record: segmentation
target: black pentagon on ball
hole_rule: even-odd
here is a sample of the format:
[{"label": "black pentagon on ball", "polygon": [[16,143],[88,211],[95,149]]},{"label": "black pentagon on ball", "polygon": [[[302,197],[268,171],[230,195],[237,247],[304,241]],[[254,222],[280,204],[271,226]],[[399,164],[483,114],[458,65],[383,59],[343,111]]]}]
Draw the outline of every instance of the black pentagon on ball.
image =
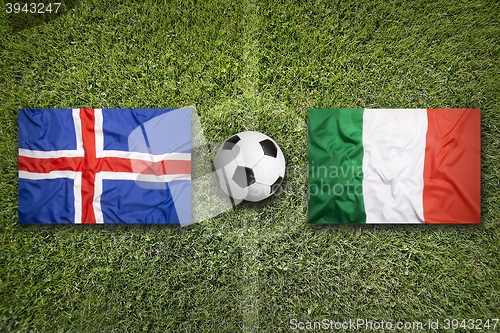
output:
[{"label": "black pentagon on ball", "polygon": [[271,189],[270,193],[272,193],[276,191],[281,184],[283,180],[283,179],[280,175],[277,180],[272,184],[274,185],[271,185]]},{"label": "black pentagon on ball", "polygon": [[254,183],[255,183],[255,177],[253,172],[251,168],[246,167],[238,166],[235,171],[232,178],[235,182],[238,185],[243,188],[244,188]]},{"label": "black pentagon on ball", "polygon": [[222,148],[225,150],[231,150],[234,146],[235,144],[241,140],[239,136],[238,135],[234,135],[225,141]]},{"label": "black pentagon on ball", "polygon": [[277,153],[278,149],[274,143],[270,140],[269,139],[265,139],[265,140],[259,142],[264,152],[264,154],[275,158],[277,157]]}]

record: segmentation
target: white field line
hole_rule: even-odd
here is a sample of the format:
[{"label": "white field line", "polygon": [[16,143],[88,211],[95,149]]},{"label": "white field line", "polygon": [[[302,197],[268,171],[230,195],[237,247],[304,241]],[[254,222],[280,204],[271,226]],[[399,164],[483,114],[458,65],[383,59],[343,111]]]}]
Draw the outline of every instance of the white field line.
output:
[{"label": "white field line", "polygon": [[[242,240],[241,245],[243,248],[243,262],[245,263],[243,269],[242,296],[240,306],[243,317],[243,332],[259,332],[259,307],[260,288],[258,266],[260,251],[258,241],[259,235],[258,228],[255,228],[255,220],[247,218],[243,224],[243,229],[238,231]],[[244,21],[245,27],[243,39],[244,40],[243,57],[243,95],[245,106],[255,110],[261,103],[257,90],[257,86],[259,67],[257,55],[258,47],[258,41],[254,39],[252,33],[258,28],[260,23],[257,12],[257,7],[252,0],[244,0]],[[246,110],[252,119],[247,130],[251,130],[255,125],[253,121],[252,110]]]}]

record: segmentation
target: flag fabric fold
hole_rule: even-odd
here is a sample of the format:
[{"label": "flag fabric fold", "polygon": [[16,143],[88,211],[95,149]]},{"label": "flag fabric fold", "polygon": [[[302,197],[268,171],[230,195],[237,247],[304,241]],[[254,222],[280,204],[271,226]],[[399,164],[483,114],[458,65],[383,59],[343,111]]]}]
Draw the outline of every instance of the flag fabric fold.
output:
[{"label": "flag fabric fold", "polygon": [[309,111],[309,223],[480,223],[480,109],[317,109]]},{"label": "flag fabric fold", "polygon": [[20,109],[19,114],[19,223],[191,223],[191,109]]}]

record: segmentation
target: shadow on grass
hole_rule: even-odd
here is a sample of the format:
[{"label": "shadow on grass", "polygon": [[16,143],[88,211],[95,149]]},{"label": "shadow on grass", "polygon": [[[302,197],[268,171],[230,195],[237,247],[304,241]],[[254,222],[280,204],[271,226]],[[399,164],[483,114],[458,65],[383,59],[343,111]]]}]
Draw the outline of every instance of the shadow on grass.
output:
[{"label": "shadow on grass", "polygon": [[350,230],[353,232],[357,230],[396,230],[401,231],[405,230],[409,232],[415,231],[425,233],[438,231],[442,232],[452,230],[458,231],[461,230],[478,230],[484,227],[483,223],[479,224],[407,224],[403,223],[391,224],[365,224],[360,223],[358,224],[354,223],[352,224],[307,224],[311,229],[316,231],[337,230],[343,229],[344,230]]},{"label": "shadow on grass", "polygon": [[154,230],[159,230],[167,228],[181,233],[190,231],[195,224],[183,227],[179,224],[127,224],[122,224],[16,224],[20,231],[31,231],[46,232],[50,233],[64,231],[76,232],[81,231],[89,231],[91,232],[96,231],[119,232],[119,233],[126,232],[140,233],[147,232]]},{"label": "shadow on grass", "polygon": [[[77,0],[56,0],[51,2],[45,1],[18,2],[14,1],[10,2],[12,5],[17,4],[21,6],[15,11],[20,10],[16,14],[12,6],[12,13],[5,15],[12,32],[15,33],[19,32],[25,29],[34,27],[50,21],[59,17],[63,16],[76,6],[78,5],[79,1]],[[55,14],[56,7],[55,3],[62,3]],[[25,11],[22,11],[24,3],[28,5]],[[1,10],[10,10],[10,8],[6,6]],[[48,10],[53,12],[46,11],[50,2],[51,6]],[[32,3],[37,5],[35,7],[30,7]],[[30,11],[37,11],[34,13],[30,13]]]}]

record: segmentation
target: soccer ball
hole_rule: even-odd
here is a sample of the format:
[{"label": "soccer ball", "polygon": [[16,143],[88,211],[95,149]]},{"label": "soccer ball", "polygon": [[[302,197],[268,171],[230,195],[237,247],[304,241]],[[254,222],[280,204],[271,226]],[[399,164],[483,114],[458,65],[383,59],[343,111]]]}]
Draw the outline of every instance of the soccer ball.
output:
[{"label": "soccer ball", "polygon": [[223,143],[219,148],[214,160],[214,165],[220,186],[224,192],[235,200],[243,200],[255,202],[260,201],[268,197],[276,191],[282,182],[285,174],[285,161],[284,156],[281,150],[274,140],[267,136],[261,133],[252,131],[245,131],[232,136]]}]

